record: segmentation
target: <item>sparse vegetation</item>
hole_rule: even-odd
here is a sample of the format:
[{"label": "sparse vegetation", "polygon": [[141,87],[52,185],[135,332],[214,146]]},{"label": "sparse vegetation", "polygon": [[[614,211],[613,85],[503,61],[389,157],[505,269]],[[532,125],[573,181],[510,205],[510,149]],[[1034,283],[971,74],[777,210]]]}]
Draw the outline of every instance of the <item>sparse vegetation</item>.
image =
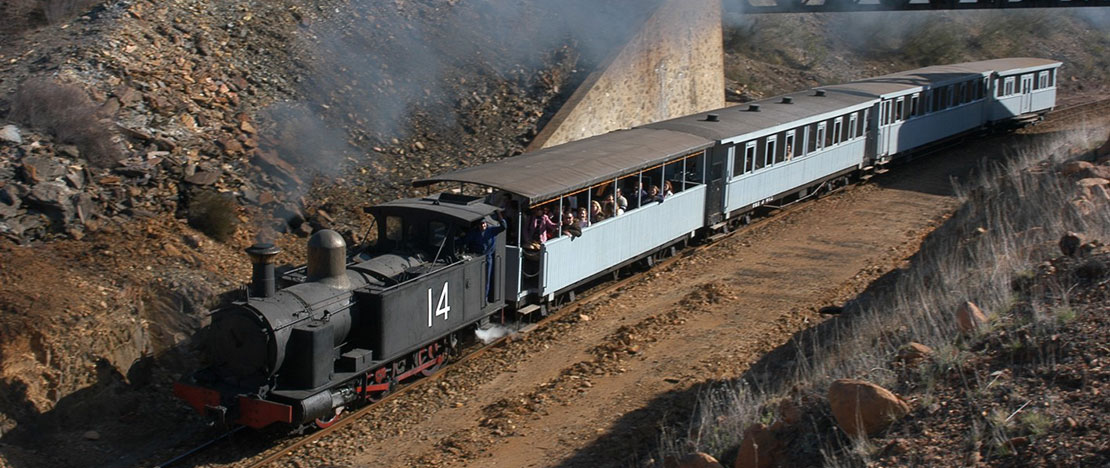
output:
[{"label": "sparse vegetation", "polygon": [[76,85],[62,84],[46,77],[36,77],[23,82],[12,98],[11,119],[50,133],[60,142],[77,146],[82,156],[94,167],[110,167],[117,163],[120,157],[120,148],[116,142],[109,122],[102,120],[97,107],[83,90]]},{"label": "sparse vegetation", "polygon": [[82,12],[86,11],[92,6],[101,2],[94,0],[6,0],[0,7],[0,33],[15,34],[48,24],[58,24],[66,22]]},{"label": "sparse vegetation", "polygon": [[189,225],[204,233],[213,239],[222,242],[228,241],[235,232],[238,226],[237,208],[238,206],[233,198],[213,191],[200,191],[193,196],[188,206],[188,219]]},{"label": "sparse vegetation", "polygon": [[[1054,365],[1059,357],[1056,333],[1061,325],[1077,319],[1067,299],[1073,284],[1049,284],[1034,292],[1020,291],[1022,302],[1014,298],[1016,285],[1029,284],[1042,259],[1044,245],[1054,245],[1060,233],[1076,230],[1101,239],[1110,235],[1110,210],[1081,213],[1070,202],[1077,194],[1074,182],[1051,169],[1070,148],[1092,146],[1085,132],[1077,132],[1048,144],[1022,150],[1005,162],[982,168],[977,183],[956,188],[963,204],[953,217],[928,238],[910,266],[889,283],[875,288],[849,305],[840,317],[796,336],[782,351],[793,349],[798,358],[786,364],[770,363],[747,372],[741,380],[704,394],[687,428],[665,431],[660,446],[663,455],[695,450],[719,455],[738,446],[745,429],[755,423],[768,424],[766,413],[785,397],[809,408],[808,420],[800,424],[802,444],[813,452],[801,456],[823,457],[825,466],[863,466],[883,450],[844,438],[825,413],[824,391],[835,378],[864,378],[876,384],[919,394],[918,406],[932,412],[950,402],[938,399],[935,390],[942,383],[962,382],[964,398],[975,416],[969,423],[974,455],[995,456],[1014,453],[1015,445],[1029,442],[1013,438],[1043,435],[1052,425],[1052,418],[1028,405],[1033,398],[997,381],[1009,379],[998,371],[983,376],[973,362],[980,347],[995,348],[1014,361]],[[960,333],[953,318],[957,306],[971,297],[987,311],[1006,311],[994,317],[982,335]],[[909,341],[923,342],[937,350],[930,363],[904,370],[891,361],[899,346]],[[991,403],[996,396],[1006,404]],[[1075,281],[1070,275],[1059,281]]]}]

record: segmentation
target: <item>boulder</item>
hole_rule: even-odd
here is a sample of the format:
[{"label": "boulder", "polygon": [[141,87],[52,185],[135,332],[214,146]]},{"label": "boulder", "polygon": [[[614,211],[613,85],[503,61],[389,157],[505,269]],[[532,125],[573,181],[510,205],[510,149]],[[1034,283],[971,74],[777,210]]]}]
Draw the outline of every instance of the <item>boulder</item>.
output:
[{"label": "boulder", "polygon": [[976,331],[984,324],[988,321],[987,318],[977,305],[970,301],[966,301],[956,310],[956,318],[957,324],[961,332],[966,333],[970,333]]},{"label": "boulder", "polygon": [[785,444],[776,436],[776,432],[762,424],[754,424],[744,431],[744,435],[733,466],[737,468],[769,468],[776,466],[776,462],[784,457]]},{"label": "boulder", "polygon": [[1058,245],[1062,254],[1066,256],[1075,256],[1079,254],[1080,248],[1083,244],[1085,240],[1083,235],[1075,232],[1068,232],[1060,238]]},{"label": "boulder", "polygon": [[1107,188],[1110,184],[1110,180],[1099,177],[1088,177],[1077,180],[1076,184],[1083,192],[1085,197],[1089,200],[1105,199],[1110,199],[1110,193],[1108,193]]},{"label": "boulder", "polygon": [[932,348],[923,344],[915,342],[911,342],[904,345],[898,350],[896,361],[909,365],[915,365],[928,359],[932,356],[934,352]]},{"label": "boulder", "polygon": [[22,169],[27,180],[32,183],[56,180],[66,174],[66,166],[51,157],[41,156],[30,156],[22,159]]},{"label": "boulder", "polygon": [[909,405],[890,391],[869,382],[853,379],[838,379],[829,387],[828,398],[831,411],[841,429],[851,436],[864,435],[873,435],[886,429],[893,422],[905,416],[910,410]]},{"label": "boulder", "polygon": [[18,145],[22,144],[22,136],[19,128],[13,125],[7,125],[0,128],[0,141],[11,143]]},{"label": "boulder", "polygon": [[63,212],[68,212],[71,207],[69,199],[73,192],[63,183],[53,182],[46,182],[34,185],[25,200],[30,205],[49,210],[55,210]]},{"label": "boulder", "polygon": [[1094,167],[1094,164],[1086,161],[1069,161],[1064,164],[1060,171],[1061,174],[1065,176],[1070,176],[1087,171]]}]

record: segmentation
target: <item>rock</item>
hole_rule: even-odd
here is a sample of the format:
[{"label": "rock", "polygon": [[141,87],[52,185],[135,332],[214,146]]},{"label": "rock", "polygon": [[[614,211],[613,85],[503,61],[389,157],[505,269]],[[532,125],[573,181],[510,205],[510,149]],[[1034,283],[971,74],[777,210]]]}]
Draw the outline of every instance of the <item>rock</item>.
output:
[{"label": "rock", "polygon": [[69,198],[73,192],[64,184],[57,182],[43,182],[32,187],[31,191],[24,200],[30,204],[41,208],[65,212],[70,209]]},{"label": "rock", "polygon": [[580,320],[578,321],[586,322],[590,320],[590,317],[587,315],[583,314],[579,314],[578,319]]},{"label": "rock", "polygon": [[987,322],[987,318],[983,312],[973,302],[965,301],[956,312],[956,318],[957,324],[961,332],[966,333],[977,331],[981,326]]},{"label": "rock", "polygon": [[666,464],[666,466],[676,468],[724,468],[713,456],[700,452],[696,452],[684,456],[681,458],[670,463]]},{"label": "rock", "polygon": [[1062,254],[1066,256],[1076,256],[1079,252],[1085,240],[1083,235],[1075,232],[1068,232],[1060,238],[1058,245]]},{"label": "rock", "polygon": [[1105,178],[1097,177],[1087,177],[1076,181],[1076,185],[1084,192],[1084,196],[1089,200],[1096,200],[1100,198],[1104,200],[1110,200],[1110,191],[1107,190],[1110,185],[1110,181]]},{"label": "rock", "polygon": [[53,181],[65,175],[66,171],[66,167],[61,163],[50,157],[42,156],[29,156],[22,159],[22,167],[25,178],[32,183],[37,183],[47,181]]},{"label": "rock", "polygon": [[253,125],[248,121],[242,121],[239,126],[240,130],[246,133],[252,134],[256,134],[257,132]]},{"label": "rock", "polygon": [[898,351],[896,360],[907,365],[915,365],[930,358],[934,353],[933,349],[923,344],[915,342],[911,342],[903,345]]},{"label": "rock", "polygon": [[0,141],[11,143],[18,145],[22,144],[22,138],[20,129],[13,125],[7,125],[0,128]]},{"label": "rock", "polygon": [[1097,150],[1096,154],[1099,156],[1103,156],[1110,155],[1110,137],[1108,137],[1107,141]]},{"label": "rock", "polygon": [[80,190],[84,188],[86,181],[84,171],[80,170],[69,170],[64,179],[69,185],[78,190]]},{"label": "rock", "polygon": [[80,151],[76,146],[72,145],[60,145],[57,149],[59,153],[72,159],[77,159],[80,155]]},{"label": "rock", "polygon": [[829,387],[828,398],[831,411],[841,429],[851,436],[876,434],[886,429],[893,422],[905,416],[910,410],[909,405],[888,390],[868,382],[854,379],[838,379]]},{"label": "rock", "polygon": [[79,221],[83,224],[88,224],[94,215],[99,214],[99,207],[88,193],[82,192],[74,196],[72,200]]},{"label": "rock", "polygon": [[794,425],[801,422],[803,413],[801,408],[791,399],[783,399],[779,405],[779,413],[782,420],[786,425]]},{"label": "rock", "polygon": [[216,170],[210,171],[200,170],[185,178],[186,183],[203,186],[210,185],[218,181],[222,174],[222,171]]},{"label": "rock", "polygon": [[130,107],[142,100],[142,93],[126,85],[122,85],[114,91],[115,96],[123,107]]},{"label": "rock", "polygon": [[100,439],[100,435],[97,431],[93,430],[90,430],[83,433],[83,438],[87,440],[94,441],[98,440]]},{"label": "rock", "polygon": [[217,140],[218,145],[229,155],[235,155],[243,153],[244,150],[242,145],[237,139],[226,137],[222,137]]},{"label": "rock", "polygon": [[1092,163],[1085,161],[1069,161],[1063,165],[1060,171],[1061,174],[1065,176],[1071,176],[1090,169],[1094,167]]},{"label": "rock", "polygon": [[785,448],[785,444],[777,438],[775,432],[762,424],[754,424],[745,430],[734,464],[734,468],[769,468],[776,465],[776,461],[783,458]]}]

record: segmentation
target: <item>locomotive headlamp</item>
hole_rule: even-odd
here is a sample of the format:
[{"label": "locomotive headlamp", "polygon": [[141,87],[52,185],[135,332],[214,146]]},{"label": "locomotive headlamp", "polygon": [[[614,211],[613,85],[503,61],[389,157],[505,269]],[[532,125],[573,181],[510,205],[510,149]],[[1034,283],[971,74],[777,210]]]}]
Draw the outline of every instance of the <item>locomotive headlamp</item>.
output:
[{"label": "locomotive headlamp", "polygon": [[251,296],[258,297],[270,297],[274,295],[276,288],[275,272],[273,262],[273,258],[281,252],[280,248],[270,243],[258,243],[253,245],[245,250],[252,262],[252,271]]}]

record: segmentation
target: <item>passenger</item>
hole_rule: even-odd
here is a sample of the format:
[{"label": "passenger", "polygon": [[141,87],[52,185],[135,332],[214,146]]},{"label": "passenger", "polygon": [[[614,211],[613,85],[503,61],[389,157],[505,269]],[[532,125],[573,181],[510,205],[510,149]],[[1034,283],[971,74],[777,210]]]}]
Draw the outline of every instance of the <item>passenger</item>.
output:
[{"label": "passenger", "polygon": [[562,235],[569,235],[572,239],[581,236],[582,232],[575,218],[573,213],[568,211],[564,213],[560,230]]},{"label": "passenger", "polygon": [[[634,185],[630,195],[631,195],[631,204],[633,209],[641,206],[649,201],[648,194],[644,188],[642,182],[637,181]],[[626,210],[627,208],[627,202],[626,204]]]},{"label": "passenger", "polygon": [[618,210],[616,214],[621,214],[628,210],[629,205],[628,201],[622,194],[621,190],[617,187],[615,190],[615,198],[612,199],[616,201]]},{"label": "passenger", "polygon": [[664,201],[664,197],[661,194],[658,186],[652,185],[649,190],[648,199],[651,201],[662,203]]},{"label": "passenger", "polygon": [[603,214],[602,207],[601,203],[596,200],[591,200],[590,217],[590,223],[596,223],[605,219],[605,215]]},{"label": "passenger", "polygon": [[577,217],[578,224],[580,229],[583,229],[591,225],[587,209],[584,207],[578,208]]},{"label": "passenger", "polygon": [[669,197],[674,195],[673,187],[671,182],[669,181],[665,181],[664,184],[663,190],[663,194],[664,198],[669,198]]},{"label": "passenger", "polygon": [[785,146],[785,158],[786,162],[791,160],[793,155],[792,152],[792,145],[788,144],[786,145]]},{"label": "passenger", "polygon": [[494,281],[494,258],[497,235],[505,230],[505,220],[499,211],[495,211],[496,225],[491,227],[491,220],[488,216],[482,219],[466,236],[464,240],[467,249],[471,252],[481,254],[485,256],[487,275],[486,274],[485,297],[486,302],[491,301],[490,295],[492,291],[492,285]]},{"label": "passenger", "polygon": [[603,214],[605,218],[611,218],[620,215],[624,213],[624,209],[620,207],[620,205],[614,201],[613,195],[608,195],[602,203],[603,210]]},{"label": "passenger", "polygon": [[543,207],[535,207],[523,231],[523,240],[522,244],[526,249],[533,250],[539,250],[542,244],[549,238],[550,234],[558,229],[558,225],[547,216]]}]

